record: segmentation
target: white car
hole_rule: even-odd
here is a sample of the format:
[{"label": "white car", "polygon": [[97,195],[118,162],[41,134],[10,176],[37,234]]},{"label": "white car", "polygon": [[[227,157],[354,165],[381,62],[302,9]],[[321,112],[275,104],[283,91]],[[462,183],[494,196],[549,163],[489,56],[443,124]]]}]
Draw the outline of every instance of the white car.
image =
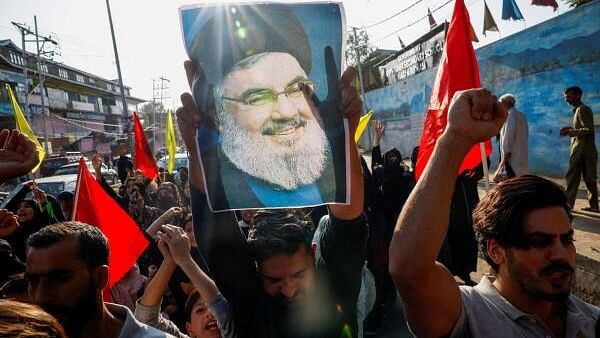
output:
[{"label": "white car", "polygon": [[[181,167],[188,167],[189,160],[187,154],[185,153],[176,153],[175,156],[175,163],[174,170],[176,170]],[[168,156],[163,156],[162,158],[157,161],[157,166],[160,168],[166,169],[167,168],[168,160]]]},{"label": "white car", "polygon": [[[61,191],[68,191],[75,194],[75,191],[77,183],[77,174],[68,174],[66,175],[62,175],[40,178],[35,180],[37,186],[47,194],[56,197]],[[6,196],[0,205],[0,208],[10,209],[11,202],[17,195],[21,196],[21,199],[30,193],[26,185],[29,181],[18,184],[7,196]],[[22,193],[25,188],[26,192]]]},{"label": "white car", "polygon": [[[115,184],[118,179],[118,174],[114,169],[110,169],[103,163],[101,168],[101,172],[104,179],[110,184]],[[79,167],[79,163],[73,163],[62,166],[54,172],[54,175],[78,174]],[[87,165],[90,172],[94,175],[94,169],[91,161],[86,161],[86,165]]]},{"label": "white car", "polygon": [[[188,168],[189,160],[188,155],[185,153],[176,153],[175,156],[175,164],[173,174],[174,178],[177,180],[179,179],[179,175],[177,169],[181,167],[185,167]],[[156,162],[158,167],[166,170],[168,162],[168,156],[164,156]]]}]

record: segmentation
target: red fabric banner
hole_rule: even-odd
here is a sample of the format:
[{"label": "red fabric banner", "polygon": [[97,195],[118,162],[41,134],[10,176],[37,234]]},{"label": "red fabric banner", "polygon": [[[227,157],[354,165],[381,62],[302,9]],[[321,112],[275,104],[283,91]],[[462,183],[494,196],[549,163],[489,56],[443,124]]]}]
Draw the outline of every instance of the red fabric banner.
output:
[{"label": "red fabric banner", "polygon": [[152,180],[156,179],[158,175],[158,167],[149,146],[140,121],[138,115],[134,111],[133,118],[133,124],[135,145],[134,148],[135,149],[134,164],[135,169],[141,170],[144,175]]},{"label": "red fabric banner", "polygon": [[136,261],[149,244],[143,233],[137,224],[103,189],[89,171],[82,157],[80,160],[73,220],[83,222],[98,227],[107,238],[109,243],[109,288],[116,284],[133,266]]},{"label": "red fabric banner", "polygon": [[[453,95],[458,91],[480,87],[480,80],[477,62],[471,39],[472,28],[467,10],[463,0],[456,0],[453,15],[448,30],[444,50],[437,71],[436,78],[430,98],[430,102],[424,124],[415,171],[418,180],[431,156],[437,140],[446,128],[448,109]],[[475,145],[466,156],[459,170],[459,174],[466,170],[474,168],[481,163],[480,145]],[[490,155],[492,150],[491,141],[485,141],[486,155]]]}]

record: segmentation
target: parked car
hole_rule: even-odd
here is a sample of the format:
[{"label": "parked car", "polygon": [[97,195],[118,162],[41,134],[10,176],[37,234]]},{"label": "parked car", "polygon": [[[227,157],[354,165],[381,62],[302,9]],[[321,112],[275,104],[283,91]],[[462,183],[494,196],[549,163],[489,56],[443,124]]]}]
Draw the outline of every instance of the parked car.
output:
[{"label": "parked car", "polygon": [[[35,181],[38,187],[48,195],[57,196],[60,192],[65,191],[75,192],[77,181],[77,174],[70,174],[66,175],[60,175],[36,179]],[[6,196],[0,204],[0,208],[11,210],[15,210],[16,202],[26,197],[30,192],[27,186],[28,181],[19,184],[11,191]]]},{"label": "parked car", "polygon": [[[101,168],[101,172],[104,179],[110,184],[115,184],[118,180],[118,174],[114,169],[110,169],[103,163]],[[64,165],[55,171],[55,175],[77,174],[79,169],[79,163],[74,163],[72,164]],[[94,173],[94,169],[91,161],[86,161],[87,166],[91,173]]]},{"label": "parked car", "polygon": [[[181,167],[188,167],[189,161],[188,155],[185,153],[176,153],[175,156],[175,163],[174,170],[173,174],[175,179],[179,179],[177,169]],[[163,156],[162,158],[157,161],[157,168],[161,168],[166,170],[168,162],[168,156]]]},{"label": "parked car", "polygon": [[45,177],[52,176],[57,169],[64,165],[71,163],[70,159],[65,156],[59,156],[57,157],[49,157],[44,160],[41,166],[40,171],[40,176]]},{"label": "parked car", "polygon": [[[68,164],[77,163],[82,154],[78,152],[66,152],[63,154],[56,154],[47,156],[43,161],[40,169],[40,173],[41,177],[46,177],[54,175],[56,170],[63,166]],[[83,158],[87,161],[86,157]]]}]

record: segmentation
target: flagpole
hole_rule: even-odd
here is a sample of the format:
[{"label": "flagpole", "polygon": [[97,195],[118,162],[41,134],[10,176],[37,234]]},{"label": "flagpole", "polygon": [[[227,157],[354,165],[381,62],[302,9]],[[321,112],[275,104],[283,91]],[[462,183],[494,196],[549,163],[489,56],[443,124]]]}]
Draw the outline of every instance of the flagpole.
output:
[{"label": "flagpole", "polygon": [[489,171],[485,147],[485,143],[484,142],[480,142],[480,147],[482,163],[483,167],[486,189],[489,193],[490,188],[489,175]]},{"label": "flagpole", "polygon": [[129,128],[128,117],[128,109],[124,91],[124,86],[121,71],[120,64],[116,42],[110,7],[109,0],[106,0],[107,11],[108,15],[110,28],[112,39],[114,52],[117,71],[120,90],[120,94],[122,102],[123,109],[122,116],[123,130],[123,134],[126,134],[128,138],[128,144],[132,155],[134,154],[132,137],[131,128]]}]

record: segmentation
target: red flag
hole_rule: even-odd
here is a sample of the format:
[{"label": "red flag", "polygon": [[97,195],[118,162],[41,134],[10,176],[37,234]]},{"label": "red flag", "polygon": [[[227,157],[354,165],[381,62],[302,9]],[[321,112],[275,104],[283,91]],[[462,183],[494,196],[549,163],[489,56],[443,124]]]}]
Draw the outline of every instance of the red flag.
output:
[{"label": "red flag", "polygon": [[158,169],[154,158],[150,149],[137,113],[134,112],[133,117],[133,122],[135,145],[135,160],[134,158],[135,165],[135,169],[141,170],[144,175],[152,180],[156,179],[158,175]]},{"label": "red flag", "polygon": [[[432,153],[437,140],[446,127],[448,110],[452,97],[456,91],[480,87],[480,81],[477,61],[471,40],[471,26],[468,13],[463,0],[457,0],[450,25],[448,29],[445,47],[438,68],[435,82],[433,88],[421,138],[418,159],[416,164],[415,173],[418,180]],[[481,161],[480,147],[476,144],[466,156],[459,170],[459,174],[466,170],[476,167]],[[486,155],[491,154],[491,141],[487,140],[486,145]]]},{"label": "red flag", "polygon": [[115,284],[131,269],[138,258],[149,244],[136,222],[106,193],[89,171],[85,162],[82,157],[79,164],[78,181],[75,199],[73,220],[83,222],[98,227],[108,239],[109,245],[109,289]]},{"label": "red flag", "polygon": [[532,0],[531,4],[533,5],[544,6],[548,6],[553,7],[553,9],[555,12],[558,8],[559,7],[557,2],[554,0]]}]

